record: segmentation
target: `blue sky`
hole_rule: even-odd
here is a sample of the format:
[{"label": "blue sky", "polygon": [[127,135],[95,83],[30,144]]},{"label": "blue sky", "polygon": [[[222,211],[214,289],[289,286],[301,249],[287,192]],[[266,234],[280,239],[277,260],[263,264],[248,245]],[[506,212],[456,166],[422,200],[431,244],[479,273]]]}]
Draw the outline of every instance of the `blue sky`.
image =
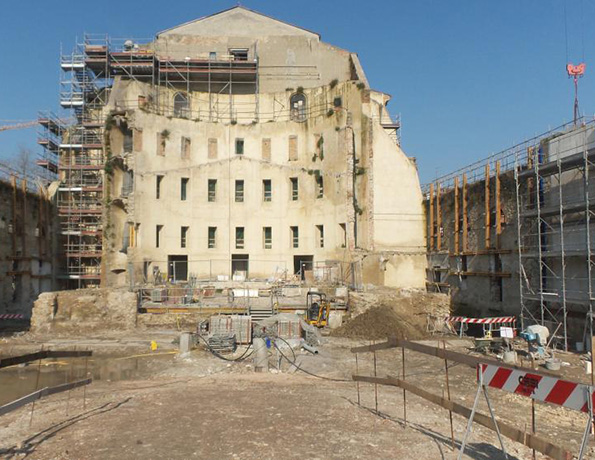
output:
[{"label": "blue sky", "polygon": [[[581,113],[594,114],[595,31],[589,18],[595,17],[595,0],[429,0],[401,1],[303,0],[299,1],[245,0],[242,5],[320,33],[324,41],[358,53],[372,87],[393,95],[389,108],[393,114],[401,113],[403,126],[403,147],[408,155],[417,157],[422,183],[571,119],[573,88],[565,73],[567,50],[571,62],[587,61],[587,74],[581,81]],[[229,1],[104,0],[100,2],[23,0],[6,3],[0,16],[0,124],[6,124],[6,120],[33,120],[39,110],[58,109],[59,52],[61,44],[68,49],[84,33],[107,33],[115,37],[152,37],[157,31],[236,5]],[[0,132],[0,159],[10,157],[22,145],[36,150],[34,129]]]}]

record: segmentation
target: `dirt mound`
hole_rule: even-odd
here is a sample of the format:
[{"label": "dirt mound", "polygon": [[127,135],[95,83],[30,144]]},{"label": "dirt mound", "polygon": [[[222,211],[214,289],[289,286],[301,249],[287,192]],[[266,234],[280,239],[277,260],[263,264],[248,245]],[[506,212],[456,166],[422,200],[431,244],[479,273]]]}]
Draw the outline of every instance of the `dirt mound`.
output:
[{"label": "dirt mound", "polygon": [[400,339],[420,339],[424,337],[425,333],[425,323],[420,322],[418,318],[413,318],[397,313],[393,307],[381,305],[371,308],[362,314],[333,331],[332,335],[342,337],[372,339],[384,339],[390,336],[395,336]]},{"label": "dirt mound", "polygon": [[421,292],[402,292],[385,289],[367,293],[358,293],[350,299],[350,308],[352,317],[340,327],[332,331],[333,336],[352,338],[372,339],[385,339],[390,336],[395,336],[400,339],[406,338],[412,340],[421,339],[427,337],[427,315],[447,315],[449,308],[449,296],[432,294]]}]

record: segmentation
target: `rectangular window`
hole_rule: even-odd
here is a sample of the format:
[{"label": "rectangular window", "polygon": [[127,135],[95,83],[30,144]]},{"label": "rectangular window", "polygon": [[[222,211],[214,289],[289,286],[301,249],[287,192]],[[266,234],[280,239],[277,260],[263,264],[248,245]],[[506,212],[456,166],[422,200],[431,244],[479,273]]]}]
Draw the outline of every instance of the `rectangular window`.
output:
[{"label": "rectangular window", "polygon": [[209,179],[208,182],[208,202],[215,202],[216,200],[217,180],[215,179]]},{"label": "rectangular window", "polygon": [[217,227],[208,227],[208,248],[211,249],[217,248],[216,247]]},{"label": "rectangular window", "polygon": [[186,248],[187,246],[187,236],[189,228],[188,226],[182,226],[181,229],[181,237],[180,244],[181,248]]},{"label": "rectangular window", "polygon": [[163,225],[157,225],[156,228],[156,234],[155,247],[158,248],[160,247],[161,234],[163,227]]},{"label": "rectangular window", "polygon": [[229,53],[232,57],[234,62],[235,61],[247,61],[248,59],[248,49],[244,48],[232,48],[234,49],[229,49]]},{"label": "rectangular window", "polygon": [[163,175],[157,175],[156,178],[156,199],[160,199],[161,191],[161,184],[164,177]]},{"label": "rectangular window", "polygon": [[190,157],[191,140],[190,138],[182,137],[181,140],[181,158],[184,159],[189,159]]},{"label": "rectangular window", "polygon": [[263,245],[264,249],[272,249],[272,227],[263,227]]},{"label": "rectangular window", "polygon": [[158,133],[157,134],[157,142],[156,149],[157,155],[161,156],[165,156],[166,138],[164,132],[160,132]]},{"label": "rectangular window", "polygon": [[291,200],[293,201],[297,201],[299,197],[299,190],[298,179],[299,178],[294,177],[290,178],[291,186]]},{"label": "rectangular window", "polygon": [[236,155],[243,155],[244,153],[244,139],[240,138],[236,138],[235,143],[235,151]]},{"label": "rectangular window", "polygon": [[262,140],[262,160],[267,161],[271,161],[271,139],[269,138],[265,138],[263,139]]},{"label": "rectangular window", "polygon": [[297,161],[298,159],[298,140],[297,136],[293,135],[289,137],[289,161]]},{"label": "rectangular window", "polygon": [[218,52],[213,51],[209,52],[209,59],[212,60],[216,60],[217,58],[217,53]]},{"label": "rectangular window", "polygon": [[272,200],[272,182],[270,179],[267,179],[263,180],[263,201],[267,202],[271,202]]},{"label": "rectangular window", "polygon": [[297,226],[291,226],[290,229],[291,247],[294,248],[298,248],[299,246],[299,230]]},{"label": "rectangular window", "polygon": [[324,185],[323,176],[319,175],[317,176],[316,177],[316,195],[317,199],[323,198],[324,194]]},{"label": "rectangular window", "polygon": [[218,155],[218,143],[217,138],[210,138],[208,141],[208,159],[217,159]]},{"label": "rectangular window", "polygon": [[235,245],[236,249],[244,249],[244,227],[236,227],[235,230]]},{"label": "rectangular window", "polygon": [[341,223],[340,226],[342,241],[341,247],[344,248],[348,247],[347,246],[347,238],[346,225],[345,223]]},{"label": "rectangular window", "polygon": [[188,188],[189,178],[181,178],[181,201],[186,201],[187,199],[187,194]]},{"label": "rectangular window", "polygon": [[235,202],[244,202],[244,181],[242,180],[236,180],[235,183]]},{"label": "rectangular window", "polygon": [[316,225],[316,237],[317,247],[322,248],[324,248],[324,226],[322,225]]}]

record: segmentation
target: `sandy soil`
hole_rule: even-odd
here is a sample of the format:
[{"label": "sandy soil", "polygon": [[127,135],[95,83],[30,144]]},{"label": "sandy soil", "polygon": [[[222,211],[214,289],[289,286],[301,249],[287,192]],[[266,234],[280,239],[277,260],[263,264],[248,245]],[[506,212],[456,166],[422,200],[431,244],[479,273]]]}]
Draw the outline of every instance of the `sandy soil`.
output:
[{"label": "sandy soil", "polygon": [[[321,347],[318,355],[297,354],[300,366],[318,375],[340,381],[321,379],[290,369],[286,362],[278,373],[255,374],[249,361],[231,364],[198,350],[184,359],[171,355],[163,359],[142,354],[116,357],[107,358],[114,363],[135,362],[137,371],[125,375],[126,380],[119,380],[116,371],[102,375],[90,387],[49,397],[37,403],[30,427],[31,407],[22,408],[3,417],[3,428],[0,432],[0,457],[5,458],[53,459],[305,459],[381,459],[452,460],[458,456],[451,446],[448,412],[412,395],[407,396],[407,425],[403,420],[403,402],[401,389],[378,387],[378,414],[375,410],[374,385],[359,384],[359,406],[357,386],[350,379],[356,364],[348,348],[363,342],[330,337]],[[551,406],[537,405],[538,433],[577,453],[585,416]],[[445,390],[444,362],[433,357],[407,352],[407,378],[440,396]],[[495,391],[491,393],[499,417],[522,429],[530,423],[529,400]],[[472,404],[475,389],[474,370],[464,366],[451,364],[449,369],[452,398],[467,406]],[[466,459],[484,460],[504,458],[497,447],[497,439],[491,431],[475,426]],[[378,375],[397,374],[401,371],[400,352],[390,350],[378,353]],[[530,459],[532,453],[521,445],[505,440],[511,459]],[[371,375],[373,371],[371,355],[359,355],[359,373]],[[454,428],[457,447],[464,432],[466,420],[454,415]],[[447,344],[464,351],[469,342],[453,340]]]}]

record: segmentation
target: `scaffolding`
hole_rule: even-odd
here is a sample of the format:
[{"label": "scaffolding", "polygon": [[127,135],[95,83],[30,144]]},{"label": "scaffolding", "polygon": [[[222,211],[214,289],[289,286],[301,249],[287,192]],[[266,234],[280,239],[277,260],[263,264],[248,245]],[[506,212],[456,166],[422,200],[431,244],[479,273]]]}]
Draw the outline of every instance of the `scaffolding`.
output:
[{"label": "scaffolding", "polygon": [[[569,349],[569,336],[578,337],[577,328],[572,331],[568,319],[572,318],[582,324],[584,334],[592,331],[593,293],[592,213],[595,209],[594,185],[590,182],[595,151],[595,120],[582,118],[578,124],[568,123],[435,180],[423,186],[427,217],[428,285],[438,290],[447,290],[452,286],[448,278],[487,277],[501,285],[501,279],[517,277],[520,320],[523,328],[530,324],[546,325],[552,334],[558,336],[561,347]],[[477,203],[480,213],[470,214],[470,189],[483,188],[483,203]],[[505,223],[516,225],[516,246],[500,241]],[[517,255],[517,273],[502,270],[501,254]],[[476,258],[490,257],[489,270],[472,272],[468,267]],[[503,198],[501,185],[505,177],[514,188],[510,196]],[[445,204],[452,206],[452,222],[444,222]],[[476,247],[470,248],[470,231],[477,235]],[[445,226],[453,230],[451,234],[444,231]],[[509,214],[506,221],[505,205]]]},{"label": "scaffolding", "polygon": [[[74,122],[65,123],[53,113],[43,113],[39,115],[40,134],[37,141],[43,148],[43,155],[37,163],[51,174],[57,174],[60,181],[57,203],[66,261],[62,277],[69,289],[98,285],[101,279],[104,192],[106,163],[109,156],[104,137],[108,112],[107,106],[114,79],[135,80],[149,85],[151,91],[146,95],[113,110],[140,109],[162,115],[198,120],[237,122],[238,119],[258,120],[259,110],[258,58],[256,51],[250,60],[245,49],[238,54],[197,56],[183,59],[170,58],[165,51],[156,51],[156,42],[125,39],[113,39],[106,35],[85,34],[82,41],[76,43],[72,53],[61,53],[60,107],[73,113]],[[208,114],[193,109],[192,92],[198,98],[208,98]],[[234,104],[234,94],[254,95],[254,102]]]}]

